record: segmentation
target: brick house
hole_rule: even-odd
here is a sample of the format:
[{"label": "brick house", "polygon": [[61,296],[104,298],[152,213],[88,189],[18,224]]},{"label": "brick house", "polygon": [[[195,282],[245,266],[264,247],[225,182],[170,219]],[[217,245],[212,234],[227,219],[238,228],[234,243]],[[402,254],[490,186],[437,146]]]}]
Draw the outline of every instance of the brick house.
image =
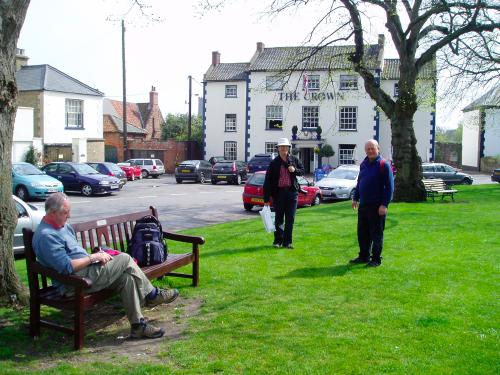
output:
[{"label": "brick house", "polygon": [[[149,95],[149,103],[133,103],[127,102],[126,110],[127,116],[127,138],[130,158],[157,158],[163,161],[166,171],[170,173],[174,171],[176,163],[185,160],[187,153],[187,142],[180,142],[172,140],[162,141],[161,136],[164,119],[158,104],[158,94],[153,86]],[[117,162],[125,160],[123,136],[123,102],[105,98],[103,105],[103,115],[106,161]]]}]

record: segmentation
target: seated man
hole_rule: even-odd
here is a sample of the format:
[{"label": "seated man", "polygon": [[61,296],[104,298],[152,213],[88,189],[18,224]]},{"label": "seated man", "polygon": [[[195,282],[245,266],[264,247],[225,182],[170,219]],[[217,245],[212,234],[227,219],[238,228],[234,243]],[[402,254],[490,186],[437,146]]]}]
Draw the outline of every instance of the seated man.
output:
[{"label": "seated man", "polygon": [[[131,324],[131,338],[157,338],[163,336],[164,331],[146,323],[141,311],[141,304],[151,307],[164,303],[170,303],[178,297],[178,290],[174,289],[166,290],[155,288],[129,255],[125,253],[112,257],[105,252],[90,254],[78,244],[74,230],[66,221],[70,216],[70,203],[65,193],[55,193],[48,198],[45,203],[46,214],[35,233],[33,239],[33,247],[39,262],[43,265],[54,269],[61,274],[73,274],[87,278],[92,281],[92,286],[87,292],[94,292],[108,288],[115,289],[120,293],[127,316]],[[62,295],[71,296],[75,291],[67,289],[55,280],[52,282]]]}]

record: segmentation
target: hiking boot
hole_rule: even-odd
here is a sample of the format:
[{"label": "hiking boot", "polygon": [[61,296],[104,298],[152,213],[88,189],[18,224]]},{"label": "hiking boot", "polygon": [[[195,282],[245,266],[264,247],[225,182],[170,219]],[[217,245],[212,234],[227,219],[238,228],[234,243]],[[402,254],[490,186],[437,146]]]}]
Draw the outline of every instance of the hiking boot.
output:
[{"label": "hiking boot", "polygon": [[281,248],[282,245],[279,243],[273,243],[273,247],[276,248]]},{"label": "hiking boot", "polygon": [[289,245],[284,245],[285,248],[290,249],[294,249],[294,248],[293,244],[287,244]]},{"label": "hiking boot", "polygon": [[178,297],[179,293],[177,289],[160,289],[158,288],[157,294],[155,298],[151,300],[146,300],[146,306],[149,307],[154,307],[160,304],[167,304],[172,302]]},{"label": "hiking boot", "polygon": [[358,257],[349,261],[350,264],[358,264],[369,263],[370,261],[371,260],[360,257]]},{"label": "hiking boot", "polygon": [[148,324],[142,319],[140,323],[132,325],[131,329],[130,338],[135,339],[150,339],[159,338],[163,336],[165,332],[162,328],[158,328],[152,325]]},{"label": "hiking boot", "polygon": [[373,260],[373,259],[365,265],[367,266],[365,267],[377,267],[381,265],[381,260]]}]

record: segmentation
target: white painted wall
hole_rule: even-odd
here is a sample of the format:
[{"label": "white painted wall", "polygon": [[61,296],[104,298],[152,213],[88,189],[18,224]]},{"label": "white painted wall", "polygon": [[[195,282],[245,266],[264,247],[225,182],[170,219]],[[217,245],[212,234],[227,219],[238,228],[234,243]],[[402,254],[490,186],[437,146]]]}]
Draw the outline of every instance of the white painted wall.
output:
[{"label": "white painted wall", "polygon": [[[244,149],[245,151],[245,121],[246,81],[239,81],[237,82],[208,82],[206,86],[205,105],[206,126],[205,151],[206,152],[205,159],[207,160],[212,156],[224,156],[224,141],[233,141],[237,142],[237,160],[245,160]],[[236,114],[236,132],[225,132],[225,114]],[[225,85],[237,85],[237,98],[225,98]]]},{"label": "white painted wall", "polygon": [[[322,139],[334,148],[335,156],[329,159],[330,164],[338,166],[339,144],[356,144],[355,157],[358,164],[365,158],[364,143],[375,136],[375,103],[365,91],[362,79],[358,77],[358,90],[339,90],[340,75],[354,73],[337,71],[332,74],[327,72],[307,72],[320,75],[320,92],[333,94],[333,98],[313,99],[311,94],[306,98],[302,86],[302,78],[300,73],[292,73],[283,91],[265,91],[265,79],[273,72],[251,72],[249,79],[250,98],[249,105],[249,147],[247,161],[255,154],[265,152],[265,142],[275,142],[281,137],[292,138],[292,126],[297,125],[299,129],[299,139],[305,139],[302,129],[302,106],[319,106],[319,123],[323,130]],[[238,142],[238,158],[244,161],[245,113],[245,97],[246,81],[236,82],[238,86],[238,99],[224,98],[225,84],[235,84],[235,82],[208,82],[206,86],[206,148],[206,158],[215,155],[224,155],[224,140],[233,140]],[[423,100],[415,116],[415,131],[418,142],[417,149],[423,161],[430,160],[431,118],[432,107],[427,100]],[[339,131],[340,106],[356,106],[358,110],[357,131]],[[381,153],[386,159],[391,159],[391,131],[389,121],[381,111],[379,132]],[[283,105],[283,130],[266,130],[266,105]],[[224,131],[225,113],[237,113],[237,132],[228,133]],[[382,81],[383,89],[392,95],[395,81]],[[286,93],[296,93],[296,100],[287,100],[282,96]],[[315,133],[309,135],[308,147],[314,147]],[[428,88],[432,87],[429,82],[426,89],[420,88],[418,90],[428,94]]]},{"label": "white painted wall", "polygon": [[479,165],[478,154],[479,156],[479,110],[475,110],[473,111],[465,112],[463,120],[462,149],[462,165],[477,168]]},{"label": "white painted wall", "polygon": [[490,108],[485,110],[485,132],[484,155],[486,157],[490,156],[492,157],[500,155],[500,108]]},{"label": "white painted wall", "polygon": [[[43,122],[44,126],[43,133],[43,139],[45,144],[53,144],[62,143],[71,144],[74,138],[86,138],[103,139],[103,98],[96,96],[88,96],[76,94],[51,92],[44,91],[43,96],[44,109],[43,112]],[[65,120],[65,99],[70,99],[83,100],[84,122],[84,129],[66,129]]]},{"label": "white painted wall", "polygon": [[41,148],[37,148],[38,144],[34,144],[33,140],[34,130],[34,110],[30,107],[18,107],[14,124],[12,150],[11,157],[13,162],[20,162],[25,160],[25,156],[30,147],[34,145],[37,151],[41,151]]}]

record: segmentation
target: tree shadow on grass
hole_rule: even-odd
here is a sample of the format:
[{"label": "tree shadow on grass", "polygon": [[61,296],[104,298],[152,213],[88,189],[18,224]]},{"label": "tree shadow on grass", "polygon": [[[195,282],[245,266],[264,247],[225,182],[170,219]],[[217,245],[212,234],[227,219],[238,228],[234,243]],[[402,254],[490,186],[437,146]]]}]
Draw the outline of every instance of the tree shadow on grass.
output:
[{"label": "tree shadow on grass", "polygon": [[308,267],[296,269],[291,271],[285,275],[276,277],[276,279],[301,278],[311,278],[332,277],[336,277],[343,276],[350,271],[355,267],[350,265],[346,264],[344,265],[339,265],[328,267]]}]

